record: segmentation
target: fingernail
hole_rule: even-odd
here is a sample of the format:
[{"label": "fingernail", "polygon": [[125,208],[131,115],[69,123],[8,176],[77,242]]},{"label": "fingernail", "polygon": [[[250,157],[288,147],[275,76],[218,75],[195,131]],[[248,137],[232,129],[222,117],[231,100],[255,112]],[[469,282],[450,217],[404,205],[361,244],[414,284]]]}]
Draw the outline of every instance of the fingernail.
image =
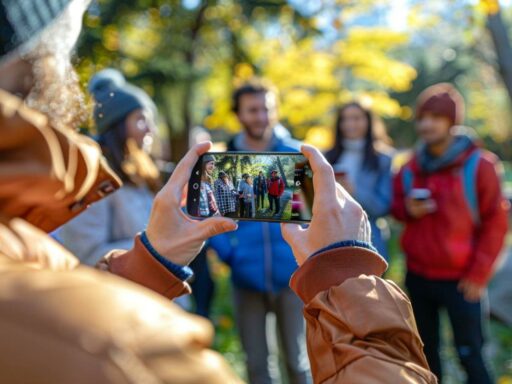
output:
[{"label": "fingernail", "polygon": [[223,230],[228,231],[236,230],[237,228],[237,227],[236,223],[232,222],[226,222],[222,224],[222,226]]}]

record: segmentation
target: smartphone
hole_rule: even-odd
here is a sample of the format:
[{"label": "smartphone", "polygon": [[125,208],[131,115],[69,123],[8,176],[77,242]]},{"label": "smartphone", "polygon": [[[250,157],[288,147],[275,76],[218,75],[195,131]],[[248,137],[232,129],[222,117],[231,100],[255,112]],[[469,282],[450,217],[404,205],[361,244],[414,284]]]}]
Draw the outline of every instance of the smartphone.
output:
[{"label": "smartphone", "polygon": [[431,198],[431,192],[429,189],[423,188],[413,188],[410,192],[409,196],[414,200],[423,201],[427,200]]},{"label": "smartphone", "polygon": [[188,185],[187,202],[187,214],[194,218],[203,218],[220,215],[239,220],[277,222],[287,222],[306,223],[311,221],[314,193],[313,188],[312,171],[306,158],[300,153],[266,152],[262,153],[248,152],[208,152],[200,157],[192,172]]}]

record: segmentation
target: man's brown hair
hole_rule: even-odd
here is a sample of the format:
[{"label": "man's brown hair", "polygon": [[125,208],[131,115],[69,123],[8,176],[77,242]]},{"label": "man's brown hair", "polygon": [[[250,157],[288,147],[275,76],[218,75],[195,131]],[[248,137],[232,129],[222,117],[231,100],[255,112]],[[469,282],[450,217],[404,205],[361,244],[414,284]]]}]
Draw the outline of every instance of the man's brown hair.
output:
[{"label": "man's brown hair", "polygon": [[240,106],[240,100],[242,96],[249,94],[266,94],[271,91],[270,88],[262,84],[256,83],[247,83],[237,88],[233,93],[232,98],[232,110],[234,113],[238,113]]}]

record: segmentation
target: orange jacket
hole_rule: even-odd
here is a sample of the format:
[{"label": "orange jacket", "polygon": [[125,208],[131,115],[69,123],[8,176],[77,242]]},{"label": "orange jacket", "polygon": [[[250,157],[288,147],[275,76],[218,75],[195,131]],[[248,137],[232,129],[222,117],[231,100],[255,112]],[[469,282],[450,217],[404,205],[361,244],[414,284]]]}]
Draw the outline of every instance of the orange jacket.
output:
[{"label": "orange jacket", "polygon": [[[29,110],[15,97],[0,90],[0,241],[0,372],[5,383],[234,383],[239,381],[221,356],[208,349],[214,331],[206,320],[184,312],[163,297],[172,298],[189,291],[188,285],[179,280],[153,258],[136,237],[132,250],[112,252],[104,263],[113,275],[78,265],[78,260],[44,233],[72,218],[89,204],[118,187],[120,183],[101,160],[99,148],[93,142],[74,133],[49,127],[44,116]],[[315,383],[436,383],[428,369],[408,299],[396,285],[378,278],[387,265],[379,256],[365,249],[345,248],[327,251],[307,261],[292,277],[291,286],[305,302],[309,352]]]}]

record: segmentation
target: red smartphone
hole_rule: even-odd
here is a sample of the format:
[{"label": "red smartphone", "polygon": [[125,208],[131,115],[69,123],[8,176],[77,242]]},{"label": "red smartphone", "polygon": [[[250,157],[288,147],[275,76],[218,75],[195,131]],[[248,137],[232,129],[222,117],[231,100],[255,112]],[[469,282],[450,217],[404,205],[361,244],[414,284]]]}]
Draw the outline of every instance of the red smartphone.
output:
[{"label": "red smartphone", "polygon": [[194,218],[203,218],[220,215],[239,220],[279,222],[289,222],[306,223],[311,221],[314,194],[312,177],[313,173],[306,158],[301,153],[249,152],[210,152],[201,156],[194,168],[189,181],[187,197],[187,214]]}]

